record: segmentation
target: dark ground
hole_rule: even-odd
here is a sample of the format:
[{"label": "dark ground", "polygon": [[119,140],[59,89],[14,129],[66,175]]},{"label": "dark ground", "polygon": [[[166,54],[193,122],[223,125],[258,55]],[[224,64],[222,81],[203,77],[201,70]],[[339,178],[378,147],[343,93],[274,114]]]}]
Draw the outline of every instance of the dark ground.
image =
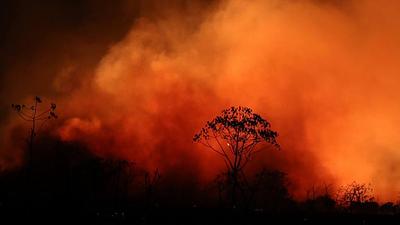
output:
[{"label": "dark ground", "polygon": [[33,216],[28,216],[20,211],[2,209],[0,215],[4,224],[15,224],[35,222],[42,224],[361,224],[400,224],[400,215],[363,215],[345,214],[302,214],[296,213],[274,214],[259,212],[245,212],[238,210],[216,209],[188,209],[176,208],[174,209],[155,209],[147,211],[143,209],[133,209],[125,211],[89,211],[83,212],[71,210],[59,210],[55,209],[45,210],[32,210]]}]

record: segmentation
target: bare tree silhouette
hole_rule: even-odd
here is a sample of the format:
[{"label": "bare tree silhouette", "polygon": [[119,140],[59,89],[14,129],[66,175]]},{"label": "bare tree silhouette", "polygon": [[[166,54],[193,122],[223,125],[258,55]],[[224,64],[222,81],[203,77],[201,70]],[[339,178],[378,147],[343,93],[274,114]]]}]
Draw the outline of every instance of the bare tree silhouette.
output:
[{"label": "bare tree silhouette", "polygon": [[56,119],[57,117],[56,112],[55,114],[56,104],[52,102],[49,107],[44,109],[40,111],[39,106],[42,102],[41,97],[35,96],[33,105],[29,106],[22,104],[12,104],[11,106],[21,119],[27,122],[31,123],[30,133],[27,141],[28,143],[29,156],[28,157],[28,168],[30,169],[32,162],[33,147],[34,141],[38,131],[42,128],[45,123],[51,119]]},{"label": "bare tree silhouette", "polygon": [[31,187],[33,156],[34,141],[36,136],[38,132],[46,123],[48,121],[52,119],[56,119],[58,117],[55,112],[56,108],[56,103],[51,103],[49,107],[40,110],[39,106],[42,102],[41,98],[35,95],[34,101],[32,105],[16,104],[11,105],[12,108],[18,115],[22,120],[30,123],[31,125],[28,140],[27,138],[28,150],[28,160],[26,170],[26,176],[28,201],[28,209],[30,206],[31,202],[30,198],[32,197],[28,193],[30,191]]},{"label": "bare tree silhouette", "polygon": [[248,163],[255,156],[253,155],[262,150],[255,147],[262,142],[266,142],[271,144],[276,148],[280,148],[276,140],[278,133],[270,129],[270,123],[247,107],[238,107],[231,107],[222,111],[222,114],[207,122],[206,126],[201,129],[200,132],[194,135],[193,141],[200,143],[215,152],[223,158],[227,168],[228,180],[231,187],[231,199],[234,206],[236,205],[236,195],[237,189],[243,192],[240,182],[241,182],[241,178],[245,180],[243,170]]},{"label": "bare tree silhouette", "polygon": [[155,201],[154,197],[155,198],[154,194],[156,190],[155,190],[160,180],[161,176],[160,172],[159,171],[157,167],[152,174],[150,172],[146,171],[144,171],[144,183],[145,191],[146,203],[149,207],[153,207],[154,201]]}]

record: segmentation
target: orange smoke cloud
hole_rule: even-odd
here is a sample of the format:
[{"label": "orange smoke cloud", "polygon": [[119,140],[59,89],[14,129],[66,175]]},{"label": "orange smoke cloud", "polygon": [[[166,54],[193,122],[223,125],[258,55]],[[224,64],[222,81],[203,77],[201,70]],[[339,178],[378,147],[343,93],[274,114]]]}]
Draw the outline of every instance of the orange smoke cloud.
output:
[{"label": "orange smoke cloud", "polygon": [[[57,131],[63,140],[84,142],[97,154],[132,159],[145,166],[165,169],[190,167],[198,173],[200,179],[207,179],[224,167],[216,155],[192,143],[192,135],[221,110],[231,105],[249,106],[272,123],[272,128],[278,131],[282,152],[264,151],[254,164],[272,166],[287,172],[292,182],[292,191],[297,196],[305,195],[305,189],[321,182],[343,184],[353,181],[371,182],[380,201],[396,199],[398,192],[400,152],[396,149],[400,146],[400,129],[397,125],[400,119],[400,93],[397,86],[400,72],[397,63],[400,53],[398,9],[400,4],[394,1],[379,4],[375,1],[350,2],[330,1],[245,1],[234,0],[221,2],[216,8],[188,4],[183,12],[177,9],[160,10],[160,15],[144,15],[134,23],[130,31],[120,42],[113,45],[97,65],[93,77],[86,78],[85,86],[59,99],[66,119]],[[56,83],[60,86],[68,71],[64,68]]]}]

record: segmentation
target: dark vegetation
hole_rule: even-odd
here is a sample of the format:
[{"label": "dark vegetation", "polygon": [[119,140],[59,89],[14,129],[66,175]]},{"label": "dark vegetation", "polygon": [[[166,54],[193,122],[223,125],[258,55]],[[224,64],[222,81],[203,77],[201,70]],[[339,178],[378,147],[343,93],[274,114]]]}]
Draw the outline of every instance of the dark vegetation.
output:
[{"label": "dark vegetation", "polygon": [[[269,147],[279,148],[275,139],[277,133],[271,130],[268,122],[247,108],[231,108],[224,111],[221,116],[210,122],[194,137],[194,141],[203,141],[207,147],[219,154],[228,166],[208,185],[194,183],[176,182],[170,172],[156,169],[151,171],[144,169],[136,162],[115,158],[102,158],[94,155],[79,143],[66,143],[44,134],[29,142],[27,149],[35,154],[27,154],[27,163],[19,169],[3,172],[0,176],[0,216],[2,221],[11,221],[7,224],[37,221],[41,223],[58,224],[177,224],[256,224],[260,223],[329,224],[349,223],[354,224],[377,224],[390,223],[397,224],[400,220],[400,204],[389,202],[380,205],[374,201],[373,191],[369,185],[353,182],[334,191],[329,185],[313,186],[307,192],[307,198],[302,201],[295,201],[288,191],[288,181],[285,173],[281,171],[265,168],[255,173],[245,173],[244,168],[259,149],[255,148],[258,143],[266,142]],[[47,113],[54,112],[56,105],[52,105]],[[219,138],[220,143],[211,143],[212,139]],[[228,141],[229,145],[223,147],[221,141]]]}]

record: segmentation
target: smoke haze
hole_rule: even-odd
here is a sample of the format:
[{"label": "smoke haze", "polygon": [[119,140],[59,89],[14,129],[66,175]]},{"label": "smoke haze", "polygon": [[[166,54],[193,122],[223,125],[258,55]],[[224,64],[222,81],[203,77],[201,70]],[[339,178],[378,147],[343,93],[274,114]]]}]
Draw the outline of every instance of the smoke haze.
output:
[{"label": "smoke haze", "polygon": [[104,1],[88,1],[57,4],[47,1],[34,5],[20,1],[6,4],[9,8],[3,21],[5,32],[2,38],[1,71],[1,140],[0,162],[3,169],[19,165],[24,152],[11,149],[21,149],[24,128],[15,116],[9,112],[10,103],[29,100],[31,96],[37,94],[58,103],[60,119],[48,127],[51,135],[64,141],[79,142],[98,155],[133,160],[145,167],[158,167],[162,171],[175,171],[182,176],[193,176],[205,183],[224,167],[217,155],[191,142],[193,134],[223,109],[232,105],[248,106],[268,120],[279,134],[280,150],[266,149],[253,164],[254,168],[264,165],[287,172],[291,181],[291,192],[301,198],[312,185],[324,183],[338,185],[355,181],[371,183],[379,200],[393,200],[397,198],[400,176],[399,127],[400,117],[399,66],[400,46],[399,15],[400,3],[393,1],[327,1],[264,0],[248,1],[175,1],[169,4],[152,1],[118,1],[111,7]]}]

